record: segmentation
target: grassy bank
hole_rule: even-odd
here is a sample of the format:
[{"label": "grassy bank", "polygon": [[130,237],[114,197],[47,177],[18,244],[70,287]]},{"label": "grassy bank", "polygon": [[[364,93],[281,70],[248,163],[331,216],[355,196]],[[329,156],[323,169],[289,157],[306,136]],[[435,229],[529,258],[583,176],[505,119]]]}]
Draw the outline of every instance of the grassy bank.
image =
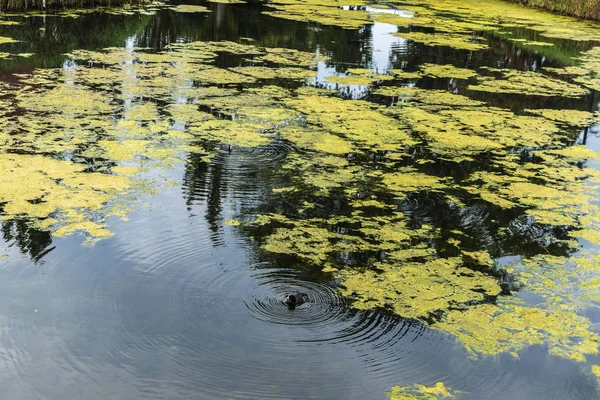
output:
[{"label": "grassy bank", "polygon": [[527,6],[546,9],[552,12],[568,15],[581,18],[600,20],[600,0],[510,0]]},{"label": "grassy bank", "polygon": [[119,5],[131,3],[133,0],[0,0],[0,13],[7,12],[53,9],[105,6]]}]

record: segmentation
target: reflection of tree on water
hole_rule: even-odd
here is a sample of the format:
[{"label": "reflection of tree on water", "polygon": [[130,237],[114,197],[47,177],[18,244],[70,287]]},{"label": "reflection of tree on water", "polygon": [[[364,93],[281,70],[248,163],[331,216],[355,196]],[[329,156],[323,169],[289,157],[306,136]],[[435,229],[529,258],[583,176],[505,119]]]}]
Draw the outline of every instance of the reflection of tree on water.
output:
[{"label": "reflection of tree on water", "polygon": [[207,163],[198,153],[191,153],[186,164],[183,180],[184,197],[189,211],[192,211],[192,207],[197,204],[204,201],[206,202],[206,209],[205,218],[211,231],[217,236],[222,226],[222,219],[221,215],[223,207],[222,203],[223,199],[222,192],[227,190],[227,179],[223,180],[223,172],[220,164],[212,163]]},{"label": "reflection of tree on water", "polygon": [[32,53],[36,56],[28,58],[16,57],[0,61],[0,70],[18,71],[34,68],[48,68],[59,67],[65,59],[65,54],[77,49],[84,49],[89,48],[98,49],[115,46],[121,46],[127,38],[133,36],[149,23],[152,17],[144,15],[135,15],[125,18],[119,15],[101,14],[94,14],[93,18],[88,17],[72,18],[53,17],[49,18],[23,18],[19,20],[18,29],[11,30],[10,36],[19,41],[2,49],[11,53]]},{"label": "reflection of tree on water", "polygon": [[4,241],[10,245],[15,244],[23,254],[28,254],[35,263],[41,259],[56,247],[50,247],[52,244],[52,237],[50,232],[32,228],[25,218],[14,218],[6,221],[1,221],[1,230]]},{"label": "reflection of tree on water", "polygon": [[250,4],[238,4],[234,6],[212,3],[207,6],[214,12],[203,15],[178,13],[160,11],[137,36],[137,46],[142,47],[150,47],[156,50],[163,49],[166,45],[183,40],[187,42],[200,41],[216,41],[225,40],[239,42],[242,37],[256,39],[251,43],[260,46],[278,48],[289,48],[308,51],[319,50],[330,57],[332,63],[341,69],[347,66],[357,66],[369,62],[371,54],[370,40],[372,36],[370,25],[357,30],[350,30],[332,26],[309,26],[305,23],[301,22],[269,17],[261,14],[261,10]]}]

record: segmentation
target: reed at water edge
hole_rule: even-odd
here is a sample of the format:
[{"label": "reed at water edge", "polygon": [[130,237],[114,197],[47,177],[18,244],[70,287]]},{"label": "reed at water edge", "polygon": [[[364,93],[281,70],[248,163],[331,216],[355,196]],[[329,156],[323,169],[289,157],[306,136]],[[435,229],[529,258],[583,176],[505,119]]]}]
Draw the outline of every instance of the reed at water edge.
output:
[{"label": "reed at water edge", "polygon": [[554,13],[567,15],[580,18],[596,20],[600,20],[600,0],[510,0],[530,7],[531,7],[544,9]]},{"label": "reed at water edge", "polygon": [[84,8],[102,6],[115,6],[137,2],[140,0],[0,0],[0,14],[5,12],[26,11],[52,9],[77,8]]}]

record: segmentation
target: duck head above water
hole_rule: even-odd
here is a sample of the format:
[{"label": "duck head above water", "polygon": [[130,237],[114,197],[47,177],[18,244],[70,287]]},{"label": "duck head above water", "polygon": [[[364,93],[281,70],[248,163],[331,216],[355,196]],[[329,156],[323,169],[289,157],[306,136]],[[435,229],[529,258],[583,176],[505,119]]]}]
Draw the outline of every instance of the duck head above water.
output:
[{"label": "duck head above water", "polygon": [[289,309],[295,309],[295,307],[300,305],[304,303],[308,300],[308,296],[306,295],[307,294],[295,292],[297,293],[292,293],[288,294],[285,300],[285,302]]}]

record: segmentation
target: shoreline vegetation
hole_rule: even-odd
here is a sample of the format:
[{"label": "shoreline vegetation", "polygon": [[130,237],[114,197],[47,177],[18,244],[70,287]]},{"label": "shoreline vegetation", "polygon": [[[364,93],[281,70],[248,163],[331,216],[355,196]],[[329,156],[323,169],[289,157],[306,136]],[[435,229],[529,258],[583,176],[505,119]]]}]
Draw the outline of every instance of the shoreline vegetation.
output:
[{"label": "shoreline vegetation", "polygon": [[86,8],[110,6],[116,6],[134,3],[137,0],[54,0],[0,0],[0,14],[5,12],[28,11],[51,10],[71,8]]},{"label": "shoreline vegetation", "polygon": [[546,10],[553,13],[566,15],[578,18],[594,20],[600,20],[600,0],[510,0],[510,1],[521,4],[528,7]]},{"label": "shoreline vegetation", "polygon": [[[0,0],[0,13],[20,11],[49,10],[72,8],[125,5],[137,1],[127,0]],[[507,0],[527,7],[544,10],[557,14],[567,15],[578,18],[594,20],[600,21],[600,0]]]}]

